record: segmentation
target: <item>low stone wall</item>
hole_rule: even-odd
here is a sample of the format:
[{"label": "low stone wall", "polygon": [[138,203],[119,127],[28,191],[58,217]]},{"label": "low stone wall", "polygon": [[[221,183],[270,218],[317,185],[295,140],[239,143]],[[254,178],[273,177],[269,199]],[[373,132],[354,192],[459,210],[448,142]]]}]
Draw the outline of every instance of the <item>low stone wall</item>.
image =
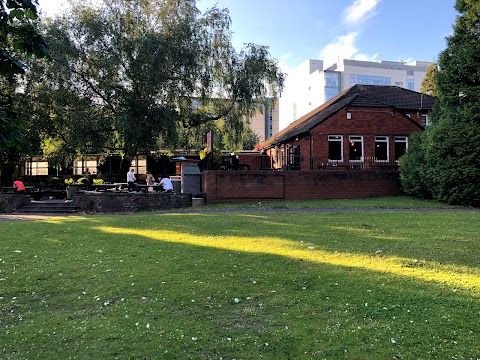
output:
[{"label": "low stone wall", "polygon": [[399,178],[398,172],[386,171],[352,171],[348,172],[338,171],[204,171],[202,175],[202,187],[206,195],[206,204],[269,200],[308,200],[331,199],[347,199],[398,195],[402,193]]},{"label": "low stone wall", "polygon": [[118,212],[133,212],[143,210],[157,210],[177,208],[184,208],[192,206],[192,194],[162,193],[139,193],[117,192],[80,192],[72,196],[73,204],[83,211],[87,211],[107,213]]},{"label": "low stone wall", "polygon": [[25,194],[9,193],[5,194],[0,194],[0,212],[11,212],[15,210],[19,207],[25,204],[30,202],[30,196]]}]

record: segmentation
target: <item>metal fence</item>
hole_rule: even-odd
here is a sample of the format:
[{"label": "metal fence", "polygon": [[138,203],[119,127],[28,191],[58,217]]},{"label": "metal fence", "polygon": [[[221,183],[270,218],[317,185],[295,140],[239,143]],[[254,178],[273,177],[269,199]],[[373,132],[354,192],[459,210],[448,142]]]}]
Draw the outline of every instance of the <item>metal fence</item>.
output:
[{"label": "metal fence", "polygon": [[297,171],[301,170],[308,171],[364,171],[381,170],[398,171],[398,162],[394,160],[379,160],[374,157],[363,157],[359,160],[331,160],[326,157],[318,156],[309,157],[303,156],[287,158],[287,164],[283,164],[281,167],[275,166],[270,156],[266,155],[259,155],[255,156],[240,156],[238,164],[227,166],[223,166],[220,170],[270,170]]},{"label": "metal fence", "polygon": [[398,162],[394,160],[379,160],[374,157],[363,157],[359,160],[329,160],[328,158],[317,156],[312,157],[312,164],[311,168],[314,170],[347,171],[357,171],[380,170],[385,170],[398,171]]}]

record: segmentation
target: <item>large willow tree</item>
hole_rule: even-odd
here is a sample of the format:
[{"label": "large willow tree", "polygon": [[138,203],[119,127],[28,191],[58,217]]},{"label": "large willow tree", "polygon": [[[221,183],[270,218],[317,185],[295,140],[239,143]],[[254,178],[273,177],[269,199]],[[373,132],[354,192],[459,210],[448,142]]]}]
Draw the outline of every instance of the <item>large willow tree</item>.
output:
[{"label": "large willow tree", "polygon": [[71,10],[45,24],[45,37],[50,47],[52,61],[44,61],[42,72],[34,72],[27,91],[35,107],[32,128],[37,129],[45,151],[60,157],[76,153],[120,151],[124,156],[123,172],[135,154],[149,151],[159,146],[174,147],[179,132],[222,118],[228,132],[240,135],[243,129],[242,119],[253,114],[264,98],[278,96],[283,86],[284,76],[264,45],[247,44],[240,52],[234,49],[231,42],[230,19],[228,10],[214,7],[202,14],[197,8],[195,0],[104,0],[93,8],[78,0]]}]

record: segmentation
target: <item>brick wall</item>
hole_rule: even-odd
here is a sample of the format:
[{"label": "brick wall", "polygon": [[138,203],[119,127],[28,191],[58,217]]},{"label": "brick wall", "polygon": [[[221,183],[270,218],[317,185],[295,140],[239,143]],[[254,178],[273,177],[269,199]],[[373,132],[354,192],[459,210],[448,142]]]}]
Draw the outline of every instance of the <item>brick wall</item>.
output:
[{"label": "brick wall", "polygon": [[202,182],[207,204],[267,200],[308,200],[346,198],[358,198],[399,195],[401,191],[398,173],[390,171],[350,171],[287,171],[283,172],[261,171],[243,171],[239,172],[233,171],[226,172],[206,171],[202,173]]},{"label": "brick wall", "polygon": [[11,212],[18,208],[26,203],[30,202],[30,195],[11,193],[13,194],[0,194],[0,212]]},{"label": "brick wall", "polygon": [[[419,132],[423,129],[418,126],[421,122],[421,115],[427,112],[411,113],[412,118],[408,118],[403,114],[395,110],[388,108],[351,108],[351,120],[347,119],[345,109],[341,109],[319,124],[311,129],[308,134],[304,134],[282,145],[285,156],[286,152],[286,145],[293,146],[300,146],[300,169],[305,170],[316,169],[317,167],[313,166],[317,158],[324,159],[325,162],[328,157],[328,135],[343,135],[343,158],[345,162],[349,157],[349,150],[348,141],[350,135],[358,135],[363,137],[363,157],[369,157],[373,158],[375,155],[375,136],[389,136],[389,156],[390,160],[395,159],[395,147],[394,136],[408,136],[415,132]],[[279,156],[274,148],[267,150],[267,154],[271,156],[275,161],[275,167],[280,169]]]},{"label": "brick wall", "polygon": [[155,210],[192,207],[192,194],[156,193],[151,193],[147,194],[139,193],[114,193],[104,192],[100,193],[96,192],[86,192],[84,193],[79,193],[73,196],[73,201],[74,205],[79,207],[82,211],[93,211],[109,213],[114,212],[132,212],[142,210]]}]

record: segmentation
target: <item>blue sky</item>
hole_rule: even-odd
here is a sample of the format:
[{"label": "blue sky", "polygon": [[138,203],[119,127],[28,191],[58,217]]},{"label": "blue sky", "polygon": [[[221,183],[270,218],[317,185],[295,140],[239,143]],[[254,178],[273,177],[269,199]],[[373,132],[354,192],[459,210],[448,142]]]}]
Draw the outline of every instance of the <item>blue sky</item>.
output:
[{"label": "blue sky", "polygon": [[[335,62],[337,58],[362,59],[376,61],[384,60],[399,61],[433,61],[446,46],[445,36],[451,34],[456,14],[454,7],[455,0],[284,0],[200,0],[197,4],[201,11],[216,5],[221,8],[228,8],[231,15],[234,46],[239,50],[244,43],[251,42],[268,46],[272,57],[277,58],[286,69],[293,68],[310,58],[324,60],[327,64]],[[66,0],[40,0],[40,7],[49,14],[54,14]]]},{"label": "blue sky", "polygon": [[451,34],[456,15],[453,0],[300,0],[279,2],[278,0],[201,0],[198,6],[202,9],[216,5],[220,7],[229,9],[232,20],[233,39],[236,47],[241,47],[242,43],[251,42],[269,46],[271,55],[279,60],[287,68],[296,67],[308,59],[322,59],[329,64],[334,62],[339,58],[360,59],[376,61],[384,60],[399,61],[434,61],[446,46],[445,37]]}]

